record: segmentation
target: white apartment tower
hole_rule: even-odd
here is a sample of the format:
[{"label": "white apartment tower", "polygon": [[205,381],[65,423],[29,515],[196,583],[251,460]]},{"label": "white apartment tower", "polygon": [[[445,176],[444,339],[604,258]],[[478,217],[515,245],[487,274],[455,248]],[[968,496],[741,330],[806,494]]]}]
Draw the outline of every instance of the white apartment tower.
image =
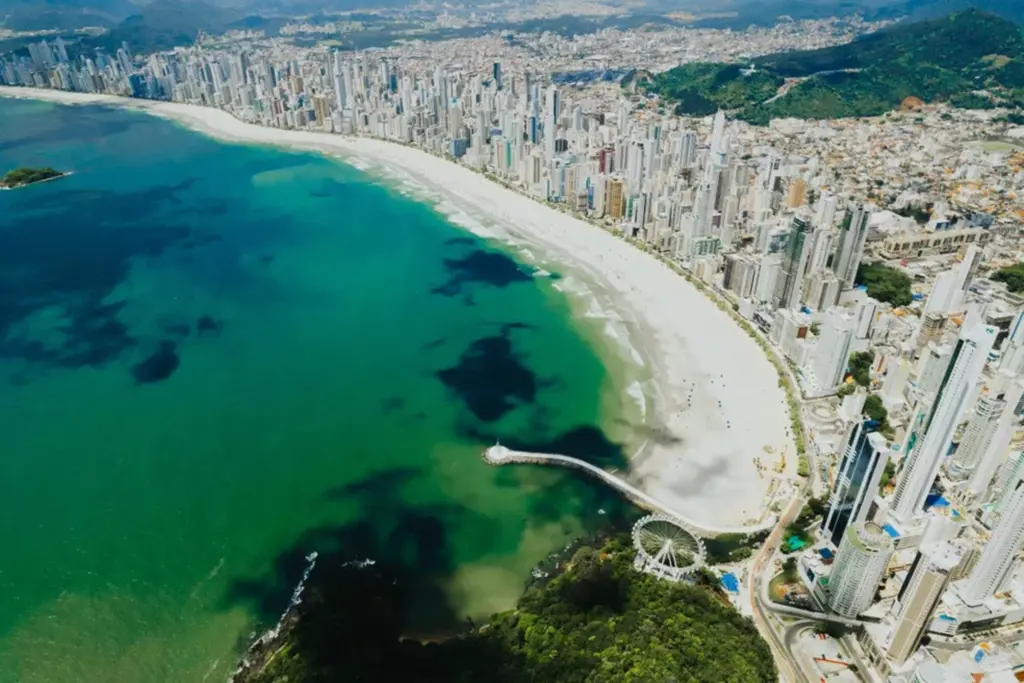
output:
[{"label": "white apartment tower", "polygon": [[977,401],[972,415],[957,450],[953,456],[949,471],[953,476],[964,478],[974,470],[987,450],[997,429],[1000,418],[1006,405],[1005,401],[993,395],[982,394]]},{"label": "white apartment tower", "polygon": [[854,332],[853,323],[850,319],[843,316],[836,310],[829,310],[821,327],[821,334],[818,340],[812,365],[813,376],[812,380],[816,388],[824,391],[834,389],[841,380],[848,361]]},{"label": "white apartment tower", "polygon": [[877,589],[894,551],[894,540],[877,524],[870,522],[859,522],[850,525],[845,532],[836,557],[835,564],[829,583],[829,605],[838,615],[853,619],[871,606]]},{"label": "white apartment tower", "polygon": [[1024,478],[1019,471],[1017,477],[1008,490],[1008,500],[1002,512],[1001,518],[984,549],[976,566],[959,590],[960,596],[969,605],[979,605],[999,591],[1003,586],[1024,542]]},{"label": "white apartment tower", "polygon": [[949,366],[943,377],[926,418],[920,422],[915,420],[909,431],[905,451],[906,464],[900,476],[891,509],[895,518],[901,522],[908,522],[920,514],[942,462],[948,451],[961,414],[968,400],[972,397],[997,333],[995,327],[979,325],[961,334],[954,347]]}]

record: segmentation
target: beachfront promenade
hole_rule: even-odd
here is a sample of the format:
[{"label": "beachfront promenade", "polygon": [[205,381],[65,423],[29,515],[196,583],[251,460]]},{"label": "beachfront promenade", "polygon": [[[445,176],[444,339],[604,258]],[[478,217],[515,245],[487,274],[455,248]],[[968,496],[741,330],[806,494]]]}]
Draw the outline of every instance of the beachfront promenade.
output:
[{"label": "beachfront promenade", "polygon": [[635,504],[642,508],[659,512],[679,522],[681,526],[697,536],[710,537],[728,533],[751,533],[771,528],[775,525],[775,516],[771,515],[763,522],[753,525],[738,527],[714,527],[695,522],[664,504],[625,480],[594,465],[582,460],[565,455],[528,452],[513,450],[499,444],[495,444],[484,451],[484,458],[489,464],[500,465],[519,463],[546,464],[562,466],[582,471],[601,480],[621,493]]}]

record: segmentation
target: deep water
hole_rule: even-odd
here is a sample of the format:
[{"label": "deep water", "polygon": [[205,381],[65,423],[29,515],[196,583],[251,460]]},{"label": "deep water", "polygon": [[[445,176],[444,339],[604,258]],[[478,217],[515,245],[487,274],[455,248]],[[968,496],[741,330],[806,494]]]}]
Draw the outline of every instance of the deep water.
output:
[{"label": "deep water", "polygon": [[277,620],[313,549],[332,559],[372,557],[401,568],[407,584],[407,631],[421,636],[443,633],[513,604],[535,563],[576,535],[632,513],[610,491],[567,472],[534,467],[489,468],[478,455],[493,439],[621,466],[629,449],[610,431],[630,402],[600,349],[599,332],[573,321],[568,303],[547,277],[352,167],[319,156],[221,143],[139,112],[0,99],[0,170],[29,164],[74,172],[69,178],[0,194],[0,520],[0,683],[189,683],[224,680],[253,631]]}]

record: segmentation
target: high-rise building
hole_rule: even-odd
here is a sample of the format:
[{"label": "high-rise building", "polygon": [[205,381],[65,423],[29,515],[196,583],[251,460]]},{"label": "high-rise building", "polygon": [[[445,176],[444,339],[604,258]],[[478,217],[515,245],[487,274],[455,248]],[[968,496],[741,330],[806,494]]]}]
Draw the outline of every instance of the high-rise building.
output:
[{"label": "high-rise building", "polygon": [[624,188],[624,184],[622,180],[617,178],[610,178],[607,183],[606,190],[606,210],[607,215],[614,219],[621,219],[624,215],[625,205]]},{"label": "high-rise building", "polygon": [[502,71],[500,62],[494,62],[493,65],[493,77],[496,89],[496,90],[501,91],[503,88]]},{"label": "high-rise building", "polygon": [[930,342],[922,353],[918,365],[916,387],[920,396],[928,396],[938,391],[950,362],[952,351],[951,345],[940,345]]},{"label": "high-rise building", "polygon": [[838,200],[835,194],[828,190],[822,192],[817,205],[814,223],[818,228],[830,228],[834,223],[837,211]]},{"label": "high-rise building", "polygon": [[881,435],[873,431],[874,425],[866,421],[851,423],[845,443],[845,447],[836,479],[829,497],[829,503],[822,525],[823,532],[834,546],[839,546],[849,525],[865,521],[867,517],[871,503],[890,455],[888,444]]},{"label": "high-rise building", "polygon": [[809,218],[804,212],[793,217],[790,228],[789,235],[782,261],[782,273],[777,286],[777,306],[781,308],[798,308],[801,299],[804,279],[809,258]]},{"label": "high-rise building", "polygon": [[894,551],[894,540],[878,525],[871,522],[859,522],[849,526],[843,536],[829,581],[829,607],[838,614],[848,618],[855,617],[870,607]]},{"label": "high-rise building", "polygon": [[807,182],[801,178],[796,178],[790,184],[787,193],[786,203],[789,208],[795,209],[801,206],[806,202]]},{"label": "high-rise building", "polygon": [[830,310],[825,315],[821,327],[821,332],[816,346],[808,380],[816,388],[823,391],[833,390],[841,381],[850,356],[850,350],[854,332],[852,320],[840,314],[838,310]]},{"label": "high-rise building", "polygon": [[888,656],[898,665],[903,663],[916,651],[927,626],[961,558],[959,552],[949,542],[922,546],[901,589],[895,606],[897,618],[888,643]]},{"label": "high-rise building", "polygon": [[908,522],[921,513],[943,459],[947,455],[961,414],[973,394],[995,339],[996,327],[979,325],[970,330],[963,332],[954,347],[949,364],[936,393],[927,416],[924,420],[912,423],[908,432],[904,470],[900,475],[892,505],[893,517],[902,522]]},{"label": "high-rise building", "polygon": [[958,591],[962,599],[969,605],[978,605],[994,595],[1003,587],[1024,542],[1024,476],[1018,471],[1017,479],[1008,487],[1005,505],[1000,518],[974,569]]},{"label": "high-rise building", "polygon": [[964,432],[959,445],[953,456],[949,472],[960,479],[965,478],[973,471],[988,448],[997,429],[999,420],[1006,406],[1006,402],[994,395],[982,394],[976,402],[973,413]]},{"label": "high-rise building", "polygon": [[555,144],[559,111],[559,93],[556,85],[552,84],[547,90],[544,128],[545,150],[546,161],[550,162],[555,157]]},{"label": "high-rise building", "polygon": [[852,209],[848,210],[841,225],[837,246],[833,261],[833,268],[837,276],[844,284],[847,289],[852,287],[862,258],[872,212],[872,206],[865,204],[857,204]]}]

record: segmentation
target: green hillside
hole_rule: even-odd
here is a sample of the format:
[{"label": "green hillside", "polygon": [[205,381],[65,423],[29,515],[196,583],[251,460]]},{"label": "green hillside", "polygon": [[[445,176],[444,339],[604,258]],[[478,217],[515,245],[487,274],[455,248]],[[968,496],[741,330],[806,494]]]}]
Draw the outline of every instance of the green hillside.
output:
[{"label": "green hillside", "polygon": [[[1000,17],[972,10],[934,20],[899,25],[841,46],[771,55],[755,60],[753,70],[718,64],[689,64],[655,76],[644,88],[675,103],[678,114],[703,116],[719,108],[735,111],[737,117],[760,125],[776,117],[829,118],[878,115],[898,107],[907,97],[914,96],[926,102],[946,102],[966,108],[1024,107],[1024,36],[1019,26]],[[794,79],[788,91],[774,99],[785,79]]]},{"label": "green hillside", "polygon": [[233,680],[237,683],[399,682],[434,683],[762,683],[779,680],[770,649],[751,622],[714,591],[718,578],[702,574],[709,588],[664,581],[632,569],[634,551],[627,536],[596,549],[585,545],[574,554],[566,571],[543,585],[529,588],[515,609],[493,616],[488,625],[438,643],[422,644],[411,639],[402,640],[403,586],[378,565],[359,569],[331,564],[320,558],[300,603],[278,637],[260,644],[246,655],[249,666]]}]

